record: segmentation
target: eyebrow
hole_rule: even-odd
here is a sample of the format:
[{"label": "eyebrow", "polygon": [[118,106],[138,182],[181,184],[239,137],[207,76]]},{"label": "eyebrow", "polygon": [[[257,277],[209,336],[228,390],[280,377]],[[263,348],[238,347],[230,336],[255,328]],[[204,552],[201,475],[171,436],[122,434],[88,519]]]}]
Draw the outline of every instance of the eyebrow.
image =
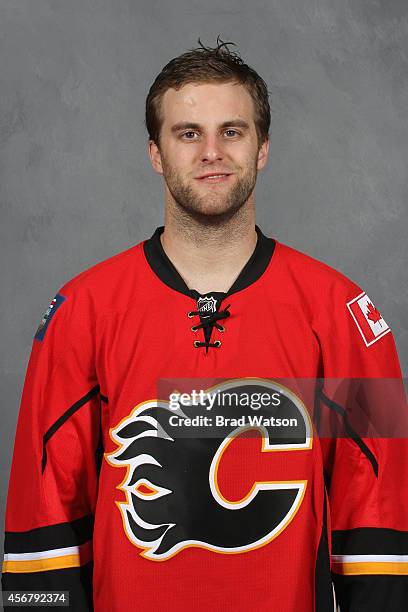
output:
[{"label": "eyebrow", "polygon": [[[200,124],[191,122],[179,122],[172,126],[171,131],[172,133],[176,133],[182,130],[187,129],[201,129],[202,127]],[[250,128],[249,124],[245,121],[241,119],[235,119],[231,120],[225,121],[218,126],[220,129],[228,127],[239,127],[243,129],[248,129]]]}]

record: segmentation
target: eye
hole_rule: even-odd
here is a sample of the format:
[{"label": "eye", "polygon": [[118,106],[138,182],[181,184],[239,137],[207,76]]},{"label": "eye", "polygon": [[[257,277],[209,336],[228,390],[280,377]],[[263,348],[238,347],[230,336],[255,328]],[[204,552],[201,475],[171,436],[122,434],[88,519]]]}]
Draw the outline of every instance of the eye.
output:
[{"label": "eye", "polygon": [[[188,135],[195,134],[198,132],[193,131],[189,130],[191,131],[186,132],[181,135],[182,137],[183,138],[187,136]],[[185,139],[190,140],[194,139],[188,137]]]},{"label": "eye", "polygon": [[[198,135],[196,136],[199,137],[199,133],[198,132],[193,130],[188,131],[181,134],[181,138],[187,140],[195,140],[194,135]],[[234,129],[230,128],[230,129],[224,131],[224,134],[228,134],[227,135],[229,139],[240,135],[240,134],[241,133]]]}]

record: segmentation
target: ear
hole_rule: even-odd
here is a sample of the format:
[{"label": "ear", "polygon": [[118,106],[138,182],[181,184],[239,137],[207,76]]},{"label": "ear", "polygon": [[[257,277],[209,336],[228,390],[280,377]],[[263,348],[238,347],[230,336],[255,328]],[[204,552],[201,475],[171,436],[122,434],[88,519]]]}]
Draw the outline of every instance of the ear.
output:
[{"label": "ear", "polygon": [[153,169],[159,174],[163,175],[163,170],[161,156],[159,148],[153,140],[149,140],[148,145],[148,152]]},{"label": "ear", "polygon": [[257,166],[258,170],[262,169],[264,168],[266,164],[268,159],[269,145],[269,138],[266,138],[262,144],[258,152],[258,159]]}]

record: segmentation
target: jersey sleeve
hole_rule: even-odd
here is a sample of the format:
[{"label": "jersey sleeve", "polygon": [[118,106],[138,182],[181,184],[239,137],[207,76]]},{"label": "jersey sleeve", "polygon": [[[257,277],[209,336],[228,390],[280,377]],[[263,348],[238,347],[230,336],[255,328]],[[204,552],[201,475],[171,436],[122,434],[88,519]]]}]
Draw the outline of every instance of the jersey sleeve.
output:
[{"label": "jersey sleeve", "polygon": [[345,287],[331,293],[329,301],[330,307],[320,314],[318,335],[321,348],[324,378],[321,382],[319,416],[324,422],[332,421],[323,431],[321,441],[329,500],[332,535],[331,548],[331,567],[337,602],[342,612],[378,612],[386,610],[401,611],[406,609],[408,598],[408,469],[407,408],[400,366],[392,333],[371,300],[357,287]]},{"label": "jersey sleeve", "polygon": [[92,323],[84,301],[68,291],[62,290],[52,301],[35,334],[25,380],[16,431],[6,507],[2,590],[34,591],[69,591],[70,608],[79,611],[92,610],[92,533],[98,485],[98,467],[101,441],[100,412],[100,391],[96,375]]}]

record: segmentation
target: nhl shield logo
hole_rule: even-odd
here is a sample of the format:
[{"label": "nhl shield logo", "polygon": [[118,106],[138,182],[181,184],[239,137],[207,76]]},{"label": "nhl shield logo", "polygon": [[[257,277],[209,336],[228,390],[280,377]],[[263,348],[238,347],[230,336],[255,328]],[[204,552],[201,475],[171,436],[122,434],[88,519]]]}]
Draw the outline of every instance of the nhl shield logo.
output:
[{"label": "nhl shield logo", "polygon": [[209,316],[211,314],[216,312],[216,305],[217,303],[215,297],[209,296],[211,297],[200,297],[197,301],[198,310],[200,311],[200,316],[205,317]]}]

